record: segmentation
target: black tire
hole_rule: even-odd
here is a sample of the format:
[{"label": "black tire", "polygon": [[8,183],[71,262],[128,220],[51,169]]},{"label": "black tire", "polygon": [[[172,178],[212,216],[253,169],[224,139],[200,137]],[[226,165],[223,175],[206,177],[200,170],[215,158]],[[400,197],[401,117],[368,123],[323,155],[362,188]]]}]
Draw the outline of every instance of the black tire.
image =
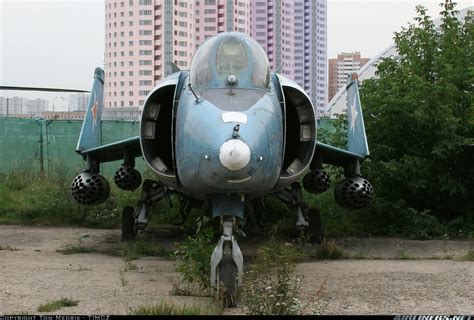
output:
[{"label": "black tire", "polygon": [[130,206],[127,206],[123,208],[122,217],[122,241],[127,241],[134,240],[136,236],[134,218],[134,208]]},{"label": "black tire", "polygon": [[313,244],[314,243],[320,244],[322,240],[324,235],[323,232],[322,224],[320,215],[320,211],[316,208],[312,208],[308,209],[307,214],[309,221],[308,232],[310,236],[310,240]]},{"label": "black tire", "polygon": [[217,290],[218,300],[222,301],[224,307],[228,308],[232,308],[237,306],[237,268],[231,256],[222,259],[218,267],[217,273],[217,277],[218,283]]}]

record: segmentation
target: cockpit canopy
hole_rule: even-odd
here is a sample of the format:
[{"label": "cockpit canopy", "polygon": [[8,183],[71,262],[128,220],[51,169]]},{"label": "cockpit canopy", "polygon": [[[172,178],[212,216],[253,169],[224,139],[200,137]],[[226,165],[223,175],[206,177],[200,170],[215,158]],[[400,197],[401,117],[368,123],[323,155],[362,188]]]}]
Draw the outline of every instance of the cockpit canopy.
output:
[{"label": "cockpit canopy", "polygon": [[268,58],[260,45],[254,40],[245,34],[233,32],[221,33],[205,41],[196,51],[191,64],[190,75],[190,81],[192,86],[197,89],[202,88],[220,88],[224,87],[251,88],[269,89],[270,83],[270,70]]}]

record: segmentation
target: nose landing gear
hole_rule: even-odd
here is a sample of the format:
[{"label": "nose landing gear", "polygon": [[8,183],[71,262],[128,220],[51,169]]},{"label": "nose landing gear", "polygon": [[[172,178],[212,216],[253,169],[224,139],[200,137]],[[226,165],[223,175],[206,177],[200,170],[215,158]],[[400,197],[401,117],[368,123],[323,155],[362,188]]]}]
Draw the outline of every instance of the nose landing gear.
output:
[{"label": "nose landing gear", "polygon": [[221,218],[221,225],[223,233],[211,256],[211,285],[217,289],[217,298],[222,301],[225,307],[237,307],[237,289],[242,286],[243,263],[243,255],[233,235],[233,231],[235,227],[236,217],[225,216]]}]

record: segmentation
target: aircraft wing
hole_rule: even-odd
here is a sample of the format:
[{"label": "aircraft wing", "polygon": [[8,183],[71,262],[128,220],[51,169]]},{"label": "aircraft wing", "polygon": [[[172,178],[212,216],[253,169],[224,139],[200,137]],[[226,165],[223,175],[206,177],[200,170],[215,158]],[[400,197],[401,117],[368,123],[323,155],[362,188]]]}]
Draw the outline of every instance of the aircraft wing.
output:
[{"label": "aircraft wing", "polygon": [[319,160],[324,163],[336,166],[345,167],[355,162],[353,161],[358,159],[361,163],[365,158],[365,157],[359,154],[355,153],[342,149],[326,144],[317,141],[314,158]]},{"label": "aircraft wing", "polygon": [[139,157],[142,155],[140,144],[139,136],[131,138],[116,142],[81,151],[80,153],[85,159],[88,156],[101,163],[124,159],[126,155],[134,158]]}]

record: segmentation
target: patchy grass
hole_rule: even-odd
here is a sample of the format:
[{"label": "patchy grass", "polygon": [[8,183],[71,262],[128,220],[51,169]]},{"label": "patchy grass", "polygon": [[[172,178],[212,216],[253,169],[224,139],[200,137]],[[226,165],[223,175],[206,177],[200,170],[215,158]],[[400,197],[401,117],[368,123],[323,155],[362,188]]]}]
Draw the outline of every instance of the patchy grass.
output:
[{"label": "patchy grass", "polygon": [[71,307],[76,306],[78,305],[78,301],[73,300],[69,298],[61,298],[60,300],[56,300],[45,304],[40,305],[37,310],[39,312],[49,312],[58,310],[64,307]]},{"label": "patchy grass", "polygon": [[98,251],[93,247],[89,247],[84,245],[81,241],[79,241],[72,243],[63,245],[60,249],[56,251],[64,255],[78,254],[81,253],[95,253]]},{"label": "patchy grass", "polygon": [[470,250],[464,257],[464,260],[467,261],[474,261],[474,250]]},{"label": "patchy grass", "polygon": [[57,252],[67,255],[69,254],[88,253],[97,253],[120,257],[127,261],[135,260],[145,256],[169,256],[172,254],[160,244],[153,240],[140,239],[140,240],[126,242],[122,242],[118,239],[112,243],[86,244],[80,239],[72,243],[64,244]]},{"label": "patchy grass", "polygon": [[4,250],[7,251],[18,251],[22,250],[15,247],[9,246],[11,245],[5,245],[7,246],[0,245],[0,251]]},{"label": "patchy grass", "polygon": [[315,258],[321,260],[334,260],[344,258],[343,250],[337,245],[336,241],[332,239],[330,240],[324,239],[321,244],[309,249],[308,254],[311,258]]},{"label": "patchy grass", "polygon": [[243,279],[244,283],[241,294],[242,298],[241,300],[246,314],[253,315],[297,315],[303,313],[304,307],[300,299],[299,294],[302,278],[294,273],[294,263],[301,261],[304,256],[295,246],[271,238],[261,246],[258,250],[256,258],[250,266]]},{"label": "patchy grass", "polygon": [[400,248],[397,252],[397,255],[398,259],[404,260],[408,260],[413,259],[404,248]]},{"label": "patchy grass", "polygon": [[222,308],[215,304],[211,304],[207,307],[199,306],[177,306],[173,304],[168,302],[162,301],[160,304],[151,306],[147,305],[139,306],[131,309],[128,313],[128,315],[222,315]]},{"label": "patchy grass", "polygon": [[176,296],[182,296],[205,297],[211,297],[215,296],[213,288],[204,288],[199,284],[195,282],[190,283],[188,282],[176,279],[172,279],[172,289],[170,290],[170,294]]}]

